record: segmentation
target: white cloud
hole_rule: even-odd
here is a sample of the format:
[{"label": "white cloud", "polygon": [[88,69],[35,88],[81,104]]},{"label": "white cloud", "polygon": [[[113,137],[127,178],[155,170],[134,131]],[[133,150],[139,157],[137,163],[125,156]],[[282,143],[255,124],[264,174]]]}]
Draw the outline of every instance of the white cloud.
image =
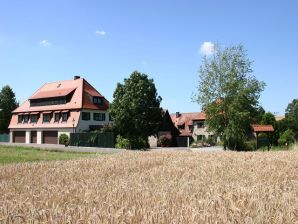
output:
[{"label": "white cloud", "polygon": [[214,43],[210,42],[205,42],[201,45],[200,49],[200,53],[204,55],[211,55],[213,54],[215,50],[215,46]]},{"label": "white cloud", "polygon": [[106,34],[106,32],[102,30],[97,30],[95,33],[96,35],[101,36],[105,36]]},{"label": "white cloud", "polygon": [[40,40],[39,44],[44,47],[48,47],[52,45],[52,43],[51,43],[47,40],[46,39],[41,41]]}]

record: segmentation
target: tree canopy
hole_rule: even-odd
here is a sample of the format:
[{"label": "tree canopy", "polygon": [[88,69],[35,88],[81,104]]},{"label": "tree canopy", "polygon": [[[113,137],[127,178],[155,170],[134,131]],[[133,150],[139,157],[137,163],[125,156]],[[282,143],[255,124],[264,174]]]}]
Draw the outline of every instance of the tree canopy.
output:
[{"label": "tree canopy", "polygon": [[291,103],[289,103],[286,109],[285,117],[287,125],[289,129],[293,130],[294,134],[297,140],[298,134],[298,99],[294,99]]},{"label": "tree canopy", "polygon": [[18,106],[18,102],[16,101],[15,94],[10,86],[6,85],[7,86],[4,86],[0,92],[0,133],[3,132],[8,132],[8,128],[12,114],[12,111],[16,109]]},{"label": "tree canopy", "polygon": [[260,95],[264,88],[265,84],[256,79],[251,68],[252,62],[248,59],[247,54],[242,45],[238,45],[222,49],[218,46],[215,47],[215,51],[213,55],[209,57],[205,56],[199,71],[199,79],[198,92],[196,96],[196,100],[202,107],[207,117],[207,123],[209,131],[213,131],[217,135],[221,137],[225,148],[236,150],[242,150],[244,139],[246,139],[250,124],[257,122],[261,109],[258,102]]},{"label": "tree canopy", "polygon": [[[148,136],[157,134],[158,129],[161,121],[161,112],[160,103],[162,99],[158,94],[153,79],[149,79],[147,75],[136,71],[131,74],[129,78],[124,79],[124,84],[118,83],[115,91],[113,95],[114,99],[110,108],[110,112],[113,119],[113,126],[117,133],[126,138],[132,140],[141,138],[147,142]],[[132,147],[138,148],[138,146],[131,145]]]}]

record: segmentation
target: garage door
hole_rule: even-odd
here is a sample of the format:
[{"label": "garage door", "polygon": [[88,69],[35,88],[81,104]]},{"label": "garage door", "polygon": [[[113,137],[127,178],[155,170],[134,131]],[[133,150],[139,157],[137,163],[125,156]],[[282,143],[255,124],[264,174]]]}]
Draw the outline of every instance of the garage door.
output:
[{"label": "garage door", "polygon": [[46,144],[58,144],[58,131],[43,131],[43,143]]},{"label": "garage door", "polygon": [[26,132],[24,131],[14,131],[13,134],[13,142],[16,143],[24,143],[26,142],[25,138],[26,140]]},{"label": "garage door", "polygon": [[31,131],[31,143],[37,143],[37,131]]}]

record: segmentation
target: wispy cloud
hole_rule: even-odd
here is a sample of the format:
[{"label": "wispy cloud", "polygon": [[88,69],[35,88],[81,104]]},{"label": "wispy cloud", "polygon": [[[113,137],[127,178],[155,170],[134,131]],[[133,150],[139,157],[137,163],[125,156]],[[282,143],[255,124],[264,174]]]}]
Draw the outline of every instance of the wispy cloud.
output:
[{"label": "wispy cloud", "polygon": [[51,43],[47,40],[46,39],[41,41],[40,40],[39,44],[44,47],[48,47],[52,45],[52,43]]},{"label": "wispy cloud", "polygon": [[204,55],[211,55],[213,54],[215,50],[215,46],[214,43],[210,42],[205,42],[201,45],[200,49],[200,53]]},{"label": "wispy cloud", "polygon": [[95,33],[96,35],[101,36],[105,36],[106,34],[107,33],[103,30],[96,30]]}]

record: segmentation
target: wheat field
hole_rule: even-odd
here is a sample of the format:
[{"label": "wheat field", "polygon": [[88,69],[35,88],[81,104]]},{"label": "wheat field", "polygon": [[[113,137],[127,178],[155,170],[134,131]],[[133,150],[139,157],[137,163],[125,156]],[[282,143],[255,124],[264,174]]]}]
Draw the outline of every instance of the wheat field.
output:
[{"label": "wheat field", "polygon": [[279,152],[228,152],[206,153],[182,152],[129,152],[103,156],[98,158],[67,161],[30,163],[0,166],[0,223],[298,223],[298,150]]}]

